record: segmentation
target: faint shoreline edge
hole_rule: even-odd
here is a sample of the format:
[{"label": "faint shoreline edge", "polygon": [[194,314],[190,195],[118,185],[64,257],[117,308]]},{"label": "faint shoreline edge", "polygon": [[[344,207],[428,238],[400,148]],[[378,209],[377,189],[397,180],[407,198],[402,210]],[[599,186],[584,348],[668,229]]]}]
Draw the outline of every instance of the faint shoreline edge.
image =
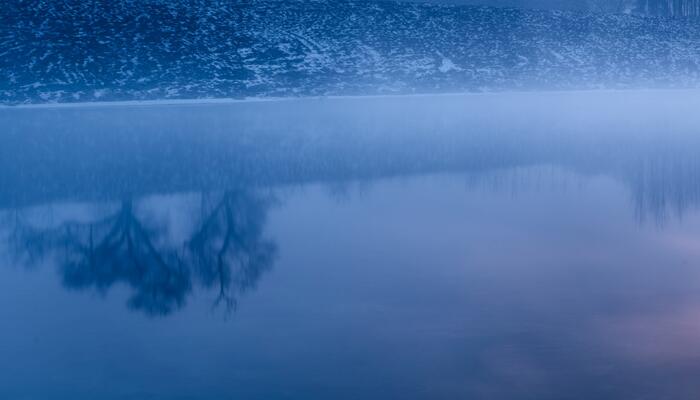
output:
[{"label": "faint shoreline edge", "polygon": [[0,104],[0,110],[23,109],[72,108],[115,107],[136,107],[210,105],[222,105],[242,103],[310,102],[315,101],[386,99],[429,98],[460,98],[521,96],[526,97],[542,96],[606,94],[637,94],[641,93],[678,94],[689,94],[696,93],[700,97],[700,88],[690,88],[688,89],[588,89],[566,90],[518,91],[468,92],[428,93],[394,94],[360,95],[299,96],[232,98],[176,99],[142,100],[47,103],[15,104]]}]

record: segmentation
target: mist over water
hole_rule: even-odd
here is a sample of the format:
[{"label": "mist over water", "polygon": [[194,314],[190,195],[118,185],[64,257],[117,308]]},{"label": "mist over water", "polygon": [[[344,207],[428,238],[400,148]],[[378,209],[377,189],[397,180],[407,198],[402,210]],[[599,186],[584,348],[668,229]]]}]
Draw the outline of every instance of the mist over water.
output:
[{"label": "mist over water", "polygon": [[697,91],[609,91],[317,99],[221,104],[0,108],[0,320],[14,322],[0,334],[0,398],[74,398],[181,398],[470,398],[485,399],[696,398],[700,329],[695,317],[700,307],[700,276],[697,270],[700,191]]}]

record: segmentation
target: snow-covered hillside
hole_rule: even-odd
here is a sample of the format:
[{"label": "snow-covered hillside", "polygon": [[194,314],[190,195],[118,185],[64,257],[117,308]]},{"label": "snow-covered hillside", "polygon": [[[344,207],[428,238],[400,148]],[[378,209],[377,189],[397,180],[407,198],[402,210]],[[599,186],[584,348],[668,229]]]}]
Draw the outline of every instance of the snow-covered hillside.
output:
[{"label": "snow-covered hillside", "polygon": [[269,96],[340,95],[508,90],[652,87],[700,87],[700,24],[688,21],[621,15],[607,15],[392,2],[217,0],[7,0],[0,9],[0,102],[6,104],[89,101],[258,97]]}]

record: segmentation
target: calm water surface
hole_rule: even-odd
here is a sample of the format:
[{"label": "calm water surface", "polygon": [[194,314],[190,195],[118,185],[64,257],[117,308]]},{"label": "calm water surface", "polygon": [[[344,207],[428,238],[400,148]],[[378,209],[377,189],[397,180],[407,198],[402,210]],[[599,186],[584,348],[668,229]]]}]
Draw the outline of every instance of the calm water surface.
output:
[{"label": "calm water surface", "polygon": [[0,399],[697,399],[700,395],[700,148],[697,94],[679,92],[660,101],[658,94],[560,94],[355,100],[347,99],[221,105],[31,109],[0,110],[0,319]]}]

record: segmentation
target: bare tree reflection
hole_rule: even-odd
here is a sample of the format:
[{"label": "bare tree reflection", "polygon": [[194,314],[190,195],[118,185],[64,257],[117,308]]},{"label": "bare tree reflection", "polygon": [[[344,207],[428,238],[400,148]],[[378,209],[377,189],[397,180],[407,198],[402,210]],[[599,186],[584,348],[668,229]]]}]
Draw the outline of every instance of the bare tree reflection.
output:
[{"label": "bare tree reflection", "polygon": [[54,227],[35,227],[15,212],[13,229],[9,236],[12,252],[26,265],[33,265],[44,260],[55,262],[59,268],[65,288],[82,290],[92,288],[104,294],[117,284],[126,284],[133,291],[128,300],[129,307],[149,315],[167,315],[183,307],[195,284],[219,291],[214,306],[224,305],[227,312],[235,308],[237,296],[255,285],[262,274],[272,266],[275,252],[275,244],[262,238],[265,219],[271,201],[243,190],[227,192],[221,195],[202,194],[201,215],[194,231],[185,242],[175,242],[169,238],[167,226],[160,226],[137,214],[132,199],[120,203],[117,210],[102,217],[88,221],[65,221]]},{"label": "bare tree reflection", "polygon": [[160,229],[146,228],[135,214],[132,200],[122,201],[116,212],[98,220],[87,222],[67,221],[54,228],[42,229],[19,223],[11,237],[16,253],[28,261],[35,262],[52,254],[62,274],[64,286],[71,289],[81,289],[94,288],[103,294],[117,283],[125,283],[134,291],[127,302],[130,308],[142,311],[149,315],[165,315],[182,307],[191,288],[190,274],[176,248],[169,246],[162,238],[164,231]]},{"label": "bare tree reflection", "polygon": [[700,208],[700,160],[693,155],[687,156],[677,156],[673,157],[659,157],[649,158],[638,162],[626,173],[625,177],[630,187],[637,219],[640,223],[651,219],[658,225],[664,225],[667,220],[672,217],[682,220],[686,213]]},{"label": "bare tree reflection", "polygon": [[202,222],[186,246],[204,287],[218,287],[218,297],[213,305],[217,306],[223,303],[227,309],[235,308],[237,295],[255,286],[262,273],[271,268],[276,251],[275,244],[262,238],[266,214],[271,200],[258,197],[244,191],[229,191],[220,196],[202,195]]},{"label": "bare tree reflection", "polygon": [[53,231],[42,230],[33,228],[27,224],[19,210],[15,210],[7,214],[3,220],[3,225],[9,226],[7,238],[8,248],[10,255],[14,256],[16,263],[25,265],[29,267],[33,267],[46,257],[46,256],[52,249],[51,243],[53,242]]},{"label": "bare tree reflection", "polygon": [[117,213],[103,220],[85,225],[65,225],[62,240],[66,258],[62,263],[63,280],[66,287],[79,289],[93,287],[103,292],[118,282],[125,282],[136,291],[129,300],[129,306],[138,310],[142,310],[148,314],[167,314],[185,304],[185,296],[191,289],[190,274],[177,250],[167,246],[156,247],[156,240],[164,234],[162,230],[147,230],[135,215],[131,201],[124,201]]}]

